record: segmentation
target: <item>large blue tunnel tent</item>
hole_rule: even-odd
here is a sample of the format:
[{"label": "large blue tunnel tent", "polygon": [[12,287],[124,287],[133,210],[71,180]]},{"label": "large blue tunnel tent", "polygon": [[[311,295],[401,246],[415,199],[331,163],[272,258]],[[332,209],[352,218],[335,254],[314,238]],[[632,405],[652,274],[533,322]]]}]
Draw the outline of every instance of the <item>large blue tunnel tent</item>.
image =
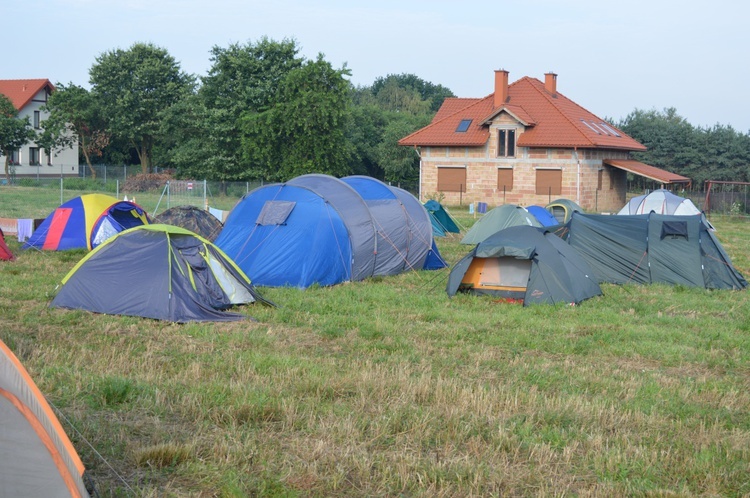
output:
[{"label": "large blue tunnel tent", "polygon": [[216,244],[239,265],[257,286],[293,286],[303,288],[316,284],[325,286],[382,275],[391,275],[410,269],[423,269],[433,246],[429,216],[416,198],[410,194],[371,178],[358,176],[339,179],[319,173],[297,177],[285,183],[262,186],[246,194],[231,211]]}]

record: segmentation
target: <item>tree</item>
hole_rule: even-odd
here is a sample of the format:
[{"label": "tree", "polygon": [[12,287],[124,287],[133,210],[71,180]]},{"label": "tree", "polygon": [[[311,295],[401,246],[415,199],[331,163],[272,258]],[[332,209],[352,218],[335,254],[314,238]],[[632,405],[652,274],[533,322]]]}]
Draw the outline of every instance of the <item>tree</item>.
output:
[{"label": "tree", "polygon": [[346,130],[349,123],[349,108],[350,104],[349,83],[344,77],[350,74],[346,67],[336,70],[319,54],[315,61],[305,61],[301,67],[290,71],[280,82],[275,102],[261,112],[247,111],[243,117],[243,150],[246,161],[254,168],[262,172],[263,178],[270,180],[283,180],[303,174],[314,172],[342,176],[349,173],[348,162],[350,154],[350,146],[346,139]]},{"label": "tree", "polygon": [[6,179],[10,184],[10,160],[12,153],[33,139],[36,135],[27,117],[21,120],[18,116],[18,111],[10,100],[4,95],[0,93],[0,149],[5,157],[5,173]]},{"label": "tree", "polygon": [[177,62],[166,50],[150,44],[137,43],[127,50],[117,49],[100,55],[90,70],[90,81],[92,85],[92,92],[101,104],[104,114],[107,118],[108,130],[114,135],[126,138],[138,153],[143,174],[152,171],[152,154],[155,143],[160,139],[160,121],[163,113],[170,107],[191,93],[195,86],[194,78],[181,71]]},{"label": "tree", "polygon": [[419,177],[419,157],[411,147],[398,146],[398,140],[429,123],[429,119],[426,115],[410,116],[393,113],[383,132],[382,139],[376,150],[376,155],[378,162],[384,170],[384,180],[388,182],[416,184]]},{"label": "tree", "polygon": [[186,99],[165,115],[163,131],[174,139],[170,149],[170,161],[178,170],[181,175],[202,175],[206,178],[225,181],[260,178],[262,173],[255,171],[243,160],[241,116],[247,112],[257,112],[267,109],[275,103],[280,83],[289,72],[300,67],[304,61],[297,57],[298,47],[294,40],[273,41],[267,38],[263,38],[256,43],[233,44],[226,48],[215,46],[211,51],[212,65],[195,98]]},{"label": "tree", "polygon": [[77,137],[80,150],[91,173],[91,178],[96,178],[96,171],[93,167],[91,159],[95,156],[101,156],[104,149],[110,142],[110,134],[107,130],[100,105],[90,92],[84,88],[70,83],[67,87],[58,83],[55,91],[50,96],[45,106],[50,113],[49,117],[44,121],[44,131],[39,142],[49,153],[55,148],[72,147]]},{"label": "tree", "polygon": [[389,87],[397,87],[417,94],[421,100],[427,103],[429,108],[429,112],[435,113],[439,109],[446,97],[456,97],[451,90],[441,85],[437,85],[425,81],[413,74],[402,74],[398,75],[388,75],[384,77],[377,78],[372,86],[372,91],[374,95],[379,96],[383,91],[388,92]]}]

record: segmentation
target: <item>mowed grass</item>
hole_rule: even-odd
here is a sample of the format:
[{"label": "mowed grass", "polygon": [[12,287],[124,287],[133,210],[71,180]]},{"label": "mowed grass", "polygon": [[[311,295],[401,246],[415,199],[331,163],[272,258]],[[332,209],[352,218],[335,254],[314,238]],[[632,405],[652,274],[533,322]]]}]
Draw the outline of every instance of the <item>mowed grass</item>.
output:
[{"label": "mowed grass", "polygon": [[[246,306],[238,309],[258,320],[239,323],[179,325],[131,317],[111,316],[47,308],[57,283],[85,253],[23,251],[9,238],[18,261],[0,264],[0,337],[16,352],[48,399],[58,408],[65,427],[104,496],[637,496],[747,496],[750,492],[750,304],[749,293],[666,286],[604,286],[604,295],[575,306],[521,306],[463,294],[449,300],[444,291],[448,271],[421,272],[309,290],[260,289],[281,307]],[[748,221],[714,218],[718,237],[743,275],[750,274]],[[442,253],[451,264],[469,251],[454,238],[437,241]],[[465,226],[474,221],[462,208],[451,209]],[[5,191],[1,193],[0,216],[6,216]]]}]

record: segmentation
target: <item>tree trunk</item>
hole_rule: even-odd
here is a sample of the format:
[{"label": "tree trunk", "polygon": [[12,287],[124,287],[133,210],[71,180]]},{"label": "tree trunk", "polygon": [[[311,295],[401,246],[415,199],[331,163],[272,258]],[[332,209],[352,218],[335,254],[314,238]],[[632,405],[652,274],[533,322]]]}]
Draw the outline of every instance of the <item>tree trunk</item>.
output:
[{"label": "tree trunk", "polygon": [[11,184],[9,166],[9,151],[4,151],[5,159],[5,163],[4,170],[6,178],[7,184],[9,185]]},{"label": "tree trunk", "polygon": [[91,174],[91,177],[94,181],[96,178],[96,170],[94,169],[90,159],[90,157],[86,143],[84,138],[81,138],[81,150],[84,156],[85,160]]}]

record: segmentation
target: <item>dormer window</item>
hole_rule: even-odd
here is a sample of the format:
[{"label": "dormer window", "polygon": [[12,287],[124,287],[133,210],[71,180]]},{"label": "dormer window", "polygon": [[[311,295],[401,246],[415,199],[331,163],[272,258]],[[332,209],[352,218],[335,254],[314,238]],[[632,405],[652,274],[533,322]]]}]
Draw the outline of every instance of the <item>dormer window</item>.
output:
[{"label": "dormer window", "polygon": [[516,139],[516,129],[498,129],[498,157],[515,157]]},{"label": "dormer window", "polygon": [[465,119],[461,120],[456,130],[457,133],[463,133],[467,131],[472,122],[472,119]]}]

